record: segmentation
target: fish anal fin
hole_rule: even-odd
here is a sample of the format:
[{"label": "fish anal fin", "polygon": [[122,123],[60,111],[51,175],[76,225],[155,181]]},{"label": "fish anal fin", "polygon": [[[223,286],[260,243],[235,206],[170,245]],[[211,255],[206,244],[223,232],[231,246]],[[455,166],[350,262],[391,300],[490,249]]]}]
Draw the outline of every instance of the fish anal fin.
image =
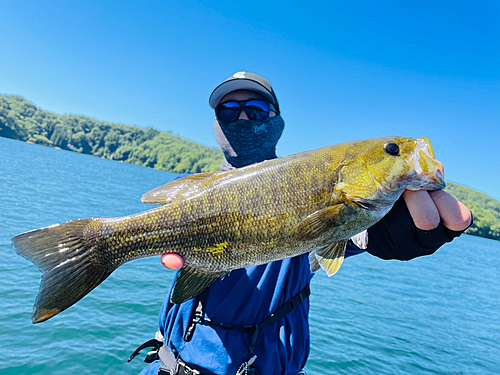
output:
[{"label": "fish anal fin", "polygon": [[176,199],[181,193],[185,193],[193,189],[193,184],[202,180],[223,173],[219,171],[211,172],[195,174],[190,176],[183,177],[151,190],[141,196],[141,201],[145,203],[162,205],[170,203]]},{"label": "fish anal fin", "polygon": [[197,296],[211,285],[220,277],[225,273],[209,273],[201,272],[189,267],[185,266],[180,271],[174,283],[173,289],[170,297],[170,301],[175,304],[179,304]]},{"label": "fish anal fin", "polygon": [[348,240],[343,240],[338,242],[324,246],[318,249],[313,250],[309,255],[309,259],[311,270],[311,272],[315,272],[320,268],[324,269],[329,277],[335,274],[339,269],[343,262],[345,255],[345,250]]},{"label": "fish anal fin", "polygon": [[322,235],[330,231],[339,221],[339,215],[344,207],[344,204],[337,204],[315,212],[306,218],[295,228],[294,232],[299,240],[309,240]]}]

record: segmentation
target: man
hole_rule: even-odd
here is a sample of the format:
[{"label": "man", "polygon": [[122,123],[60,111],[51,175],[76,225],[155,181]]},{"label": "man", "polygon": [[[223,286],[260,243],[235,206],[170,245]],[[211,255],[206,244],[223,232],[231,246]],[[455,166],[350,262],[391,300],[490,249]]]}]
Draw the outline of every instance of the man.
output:
[{"label": "man", "polygon": [[[166,299],[160,313],[160,330],[164,344],[159,351],[163,366],[156,360],[140,374],[183,374],[193,370],[203,374],[298,374],[305,365],[309,352],[308,299],[311,276],[307,254],[292,258],[234,271],[223,280],[218,280],[198,297],[175,306]],[[277,157],[275,148],[284,128],[276,96],[268,80],[254,73],[238,72],[216,87],[210,96],[209,103],[216,113],[214,128],[216,139],[223,151],[225,158],[221,166],[221,170],[230,170]],[[390,213],[374,226],[351,240],[346,251],[346,257],[366,251],[381,258],[407,260],[435,252],[440,246],[458,236],[470,225],[472,220],[470,212],[464,205],[445,192],[405,191]],[[168,269],[180,269],[183,263],[181,256],[166,254],[161,257],[162,264]]]}]

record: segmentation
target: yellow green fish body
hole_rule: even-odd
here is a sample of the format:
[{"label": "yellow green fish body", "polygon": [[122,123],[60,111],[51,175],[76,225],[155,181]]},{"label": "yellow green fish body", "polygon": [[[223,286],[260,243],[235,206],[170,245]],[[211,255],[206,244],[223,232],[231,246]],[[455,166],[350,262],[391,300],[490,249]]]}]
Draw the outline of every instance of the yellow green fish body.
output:
[{"label": "yellow green fish body", "polygon": [[102,218],[77,220],[25,233],[12,239],[16,251],[36,264],[43,273],[42,280],[33,315],[34,323],[46,320],[75,303],[98,285],[121,264],[137,258],[168,253],[181,254],[185,263],[175,283],[171,297],[172,302],[180,303],[199,294],[221,276],[235,269],[271,262],[309,252],[312,272],[322,267],[331,275],[339,268],[343,260],[345,244],[349,238],[373,225],[385,215],[406,188],[436,190],[445,186],[429,142],[426,138],[385,137],[339,144],[264,162],[232,171],[198,174],[174,181],[143,195],[143,201],[162,206],[145,212],[121,218]]}]

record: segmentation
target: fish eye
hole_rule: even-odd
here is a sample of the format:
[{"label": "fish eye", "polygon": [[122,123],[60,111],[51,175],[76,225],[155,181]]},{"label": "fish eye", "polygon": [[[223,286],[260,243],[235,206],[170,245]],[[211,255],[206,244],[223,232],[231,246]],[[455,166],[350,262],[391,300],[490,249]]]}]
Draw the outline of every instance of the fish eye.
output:
[{"label": "fish eye", "polygon": [[400,151],[399,148],[398,144],[396,143],[391,142],[384,145],[384,149],[387,154],[394,156],[398,156]]}]

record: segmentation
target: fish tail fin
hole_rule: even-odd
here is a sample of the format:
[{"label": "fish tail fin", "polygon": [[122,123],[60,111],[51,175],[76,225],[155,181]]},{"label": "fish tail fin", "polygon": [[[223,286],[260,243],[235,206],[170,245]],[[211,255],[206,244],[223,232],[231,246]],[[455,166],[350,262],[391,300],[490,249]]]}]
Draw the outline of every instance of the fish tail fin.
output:
[{"label": "fish tail fin", "polygon": [[93,245],[85,240],[84,231],[93,222],[98,219],[83,219],[68,222],[24,233],[12,238],[12,245],[17,253],[34,263],[41,272],[43,272],[38,296],[34,305],[32,319],[34,323],[42,322],[54,316],[77,302],[106,279],[115,268],[110,267],[103,254],[97,251],[97,245]]}]

